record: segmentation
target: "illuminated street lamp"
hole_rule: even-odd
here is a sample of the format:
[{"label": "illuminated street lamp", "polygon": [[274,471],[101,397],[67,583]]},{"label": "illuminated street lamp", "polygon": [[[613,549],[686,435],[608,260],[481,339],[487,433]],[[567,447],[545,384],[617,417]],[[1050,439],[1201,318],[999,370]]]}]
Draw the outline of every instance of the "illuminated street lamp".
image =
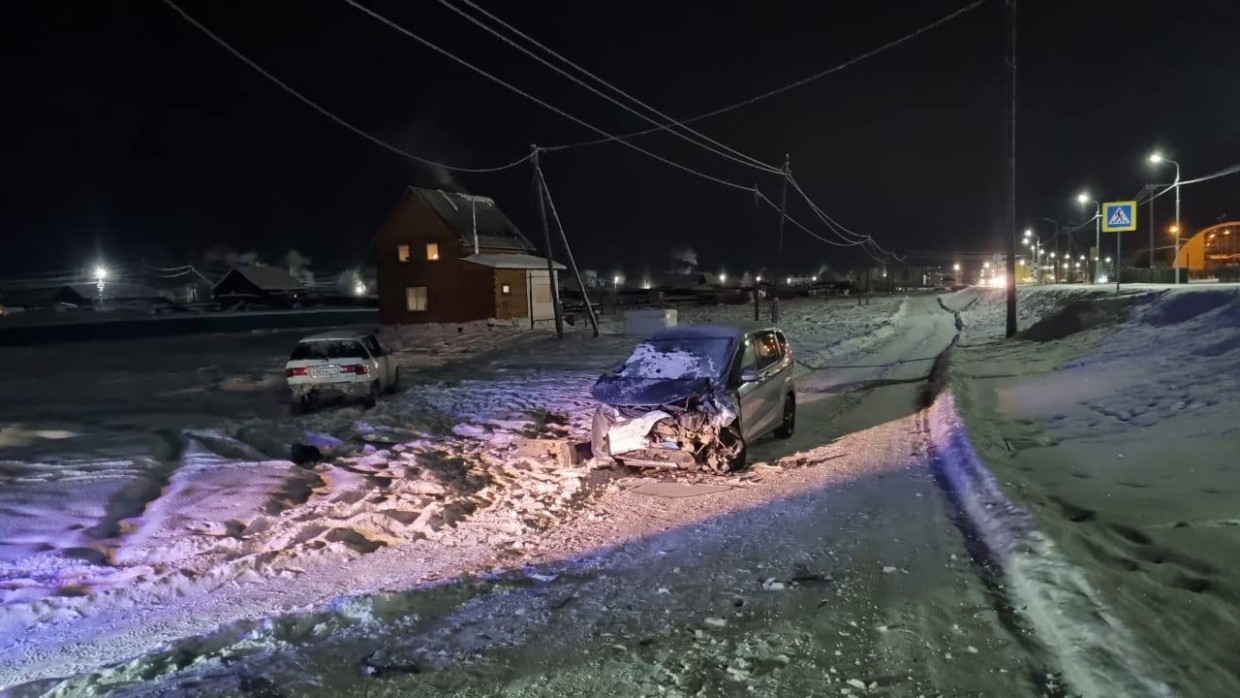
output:
[{"label": "illuminated street lamp", "polygon": [[361,297],[365,295],[367,290],[366,286],[363,282],[359,281],[354,285],[354,292],[355,296]]},{"label": "illuminated street lamp", "polygon": [[721,272],[719,276],[719,280],[721,284],[725,284],[727,279],[727,277],[726,273],[722,272]]},{"label": "illuminated street lamp", "polygon": [[109,274],[108,270],[103,265],[96,265],[93,271],[93,275],[96,281],[96,286],[98,293],[100,302],[102,302],[104,297],[105,281],[108,278]]},{"label": "illuminated street lamp", "polygon": [[1156,165],[1165,162],[1169,162],[1175,166],[1175,179],[1173,185],[1175,192],[1175,206],[1174,231],[1176,235],[1175,244],[1175,257],[1173,265],[1176,285],[1180,283],[1179,262],[1180,237],[1179,235],[1180,213],[1180,166],[1178,162],[1166,158],[1159,152],[1154,152],[1149,157],[1149,162]]}]

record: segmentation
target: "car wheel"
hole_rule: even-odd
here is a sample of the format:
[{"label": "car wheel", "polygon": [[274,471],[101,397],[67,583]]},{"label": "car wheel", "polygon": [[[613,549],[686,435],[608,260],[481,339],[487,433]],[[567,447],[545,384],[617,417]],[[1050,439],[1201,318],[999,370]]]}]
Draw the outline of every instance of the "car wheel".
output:
[{"label": "car wheel", "polygon": [[780,426],[775,431],[775,435],[779,438],[789,438],[794,435],[795,428],[796,402],[794,394],[789,393],[785,399],[784,405],[783,416]]},{"label": "car wheel", "polygon": [[389,392],[393,394],[399,392],[401,385],[401,377],[400,370],[401,369],[397,368],[394,373],[393,381],[390,387]]},{"label": "car wheel", "polygon": [[371,381],[368,394],[364,400],[364,407],[368,409],[374,407],[377,403],[380,392],[378,379],[373,381]]}]

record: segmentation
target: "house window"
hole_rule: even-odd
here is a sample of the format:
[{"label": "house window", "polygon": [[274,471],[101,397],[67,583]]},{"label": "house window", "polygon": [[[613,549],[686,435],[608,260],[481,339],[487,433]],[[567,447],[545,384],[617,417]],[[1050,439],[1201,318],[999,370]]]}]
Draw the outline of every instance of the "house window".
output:
[{"label": "house window", "polygon": [[427,287],[406,287],[406,306],[408,311],[419,312],[428,310]]},{"label": "house window", "polygon": [[511,295],[511,284],[501,284],[501,295]]},{"label": "house window", "polygon": [[397,249],[398,257],[399,262],[408,262],[410,257],[410,249],[409,245],[398,245]]},{"label": "house window", "polygon": [[426,260],[433,261],[439,260],[439,249],[437,243],[426,243]]}]

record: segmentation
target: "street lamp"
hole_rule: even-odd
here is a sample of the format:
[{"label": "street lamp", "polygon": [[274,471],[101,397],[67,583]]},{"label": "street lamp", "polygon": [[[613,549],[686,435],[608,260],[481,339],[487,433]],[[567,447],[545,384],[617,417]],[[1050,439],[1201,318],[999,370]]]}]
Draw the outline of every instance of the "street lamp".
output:
[{"label": "street lamp", "polygon": [[1180,219],[1180,166],[1178,162],[1165,158],[1160,152],[1154,152],[1149,157],[1149,162],[1156,165],[1167,161],[1175,166],[1175,177],[1173,185],[1175,190],[1175,208],[1174,231],[1176,235],[1173,266],[1176,284],[1180,283],[1179,261],[1180,239],[1179,231]]},{"label": "street lamp", "polygon": [[722,272],[719,275],[719,280],[721,284],[725,284],[727,279],[727,277],[726,273]]},{"label": "street lamp", "polygon": [[98,293],[100,302],[102,303],[104,297],[105,281],[108,277],[109,273],[107,269],[101,265],[97,265],[93,271],[93,275],[96,281],[96,286]]},{"label": "street lamp", "polygon": [[[1100,254],[1101,245],[1100,244],[1100,234],[1101,214],[1100,203],[1096,200],[1092,199],[1087,193],[1080,193],[1077,198],[1078,203],[1083,205],[1092,201],[1095,206],[1095,234],[1096,240],[1095,249]],[[1091,276],[1091,283],[1097,283],[1098,270],[1095,267]]]}]

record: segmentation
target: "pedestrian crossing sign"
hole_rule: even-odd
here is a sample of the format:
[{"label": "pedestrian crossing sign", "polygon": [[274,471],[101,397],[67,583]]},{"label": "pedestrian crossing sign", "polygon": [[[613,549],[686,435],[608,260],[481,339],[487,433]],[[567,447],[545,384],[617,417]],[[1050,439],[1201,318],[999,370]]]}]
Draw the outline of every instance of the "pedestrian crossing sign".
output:
[{"label": "pedestrian crossing sign", "polygon": [[1102,209],[1102,232],[1128,232],[1137,230],[1136,212],[1138,204],[1134,201],[1104,202]]}]

